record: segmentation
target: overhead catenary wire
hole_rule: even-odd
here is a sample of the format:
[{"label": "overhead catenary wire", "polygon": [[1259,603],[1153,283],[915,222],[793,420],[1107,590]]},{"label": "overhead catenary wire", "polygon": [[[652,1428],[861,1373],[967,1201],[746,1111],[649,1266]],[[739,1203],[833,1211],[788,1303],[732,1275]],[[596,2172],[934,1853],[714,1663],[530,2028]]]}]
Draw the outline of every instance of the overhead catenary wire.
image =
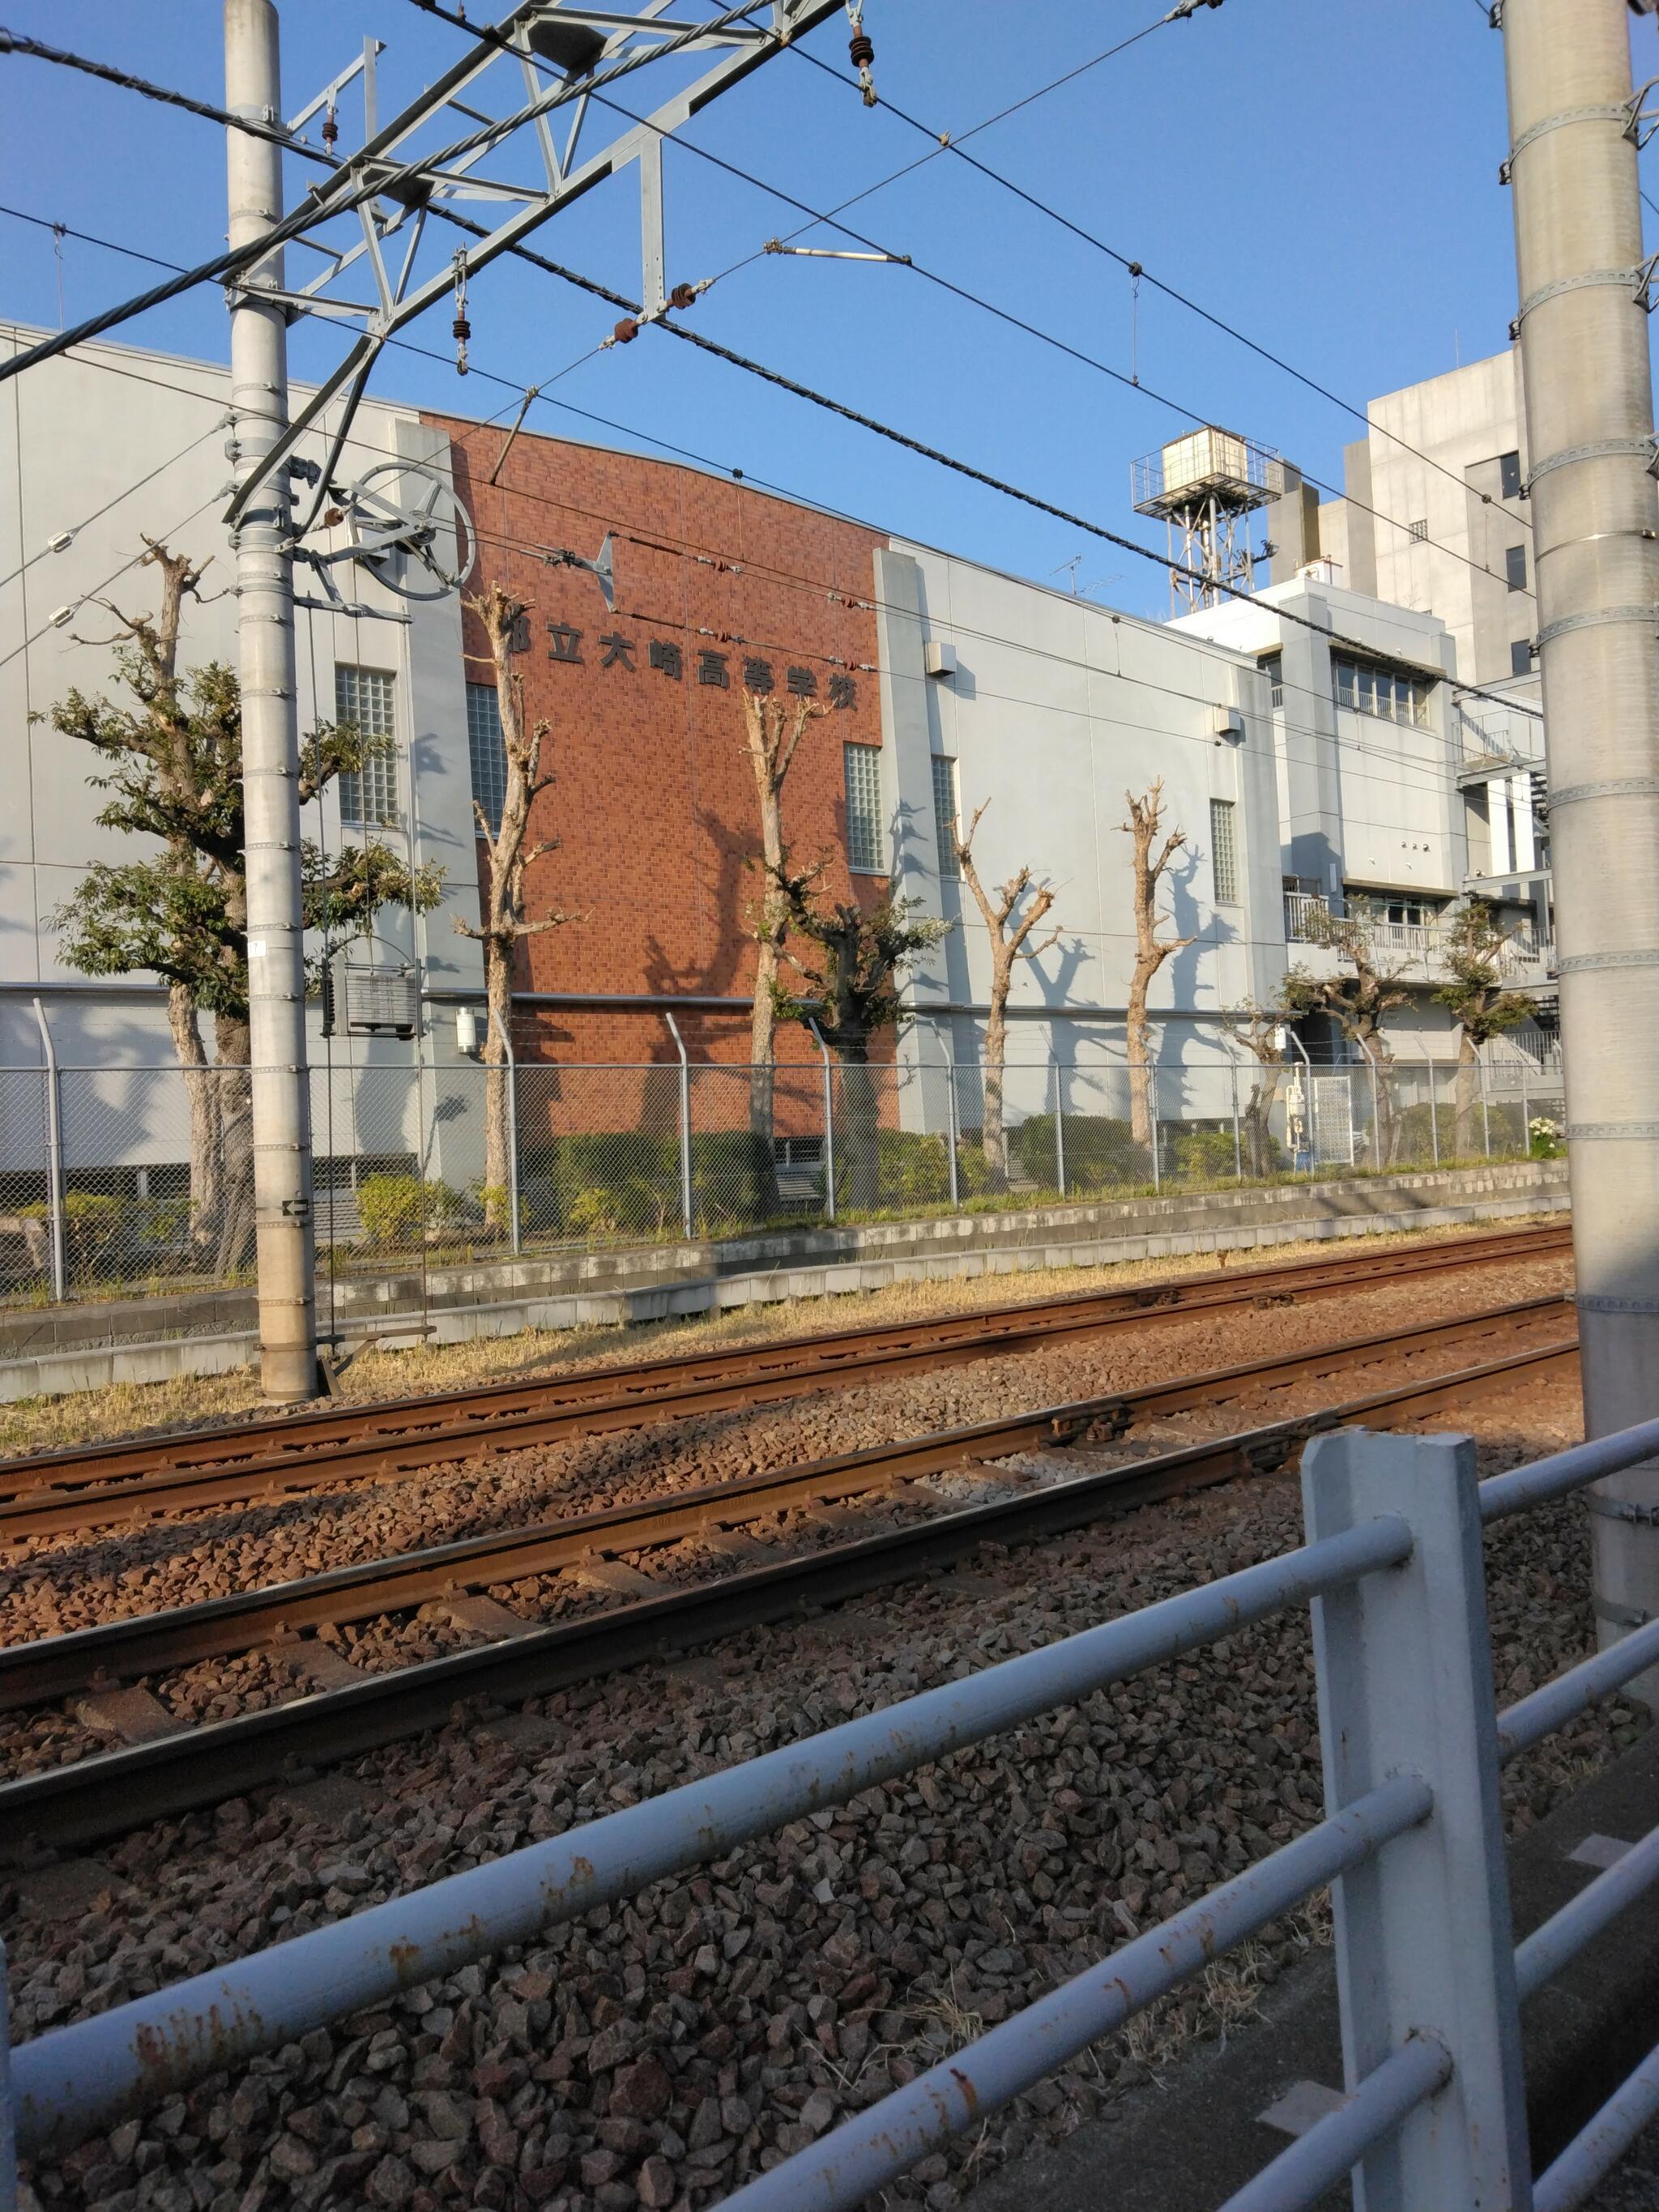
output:
[{"label": "overhead catenary wire", "polygon": [[[872,592],[850,594],[838,583],[771,567],[745,557],[739,550],[736,561],[718,562],[714,556],[732,552],[733,549],[707,545],[695,539],[665,546],[631,531],[621,530],[624,541],[674,556],[758,573],[775,585],[813,597],[826,595],[839,599],[853,610],[909,615],[909,609],[894,606]],[[1397,750],[1281,718],[1277,725],[1290,737],[1306,737],[1316,745],[1328,745],[1337,758],[1346,752],[1383,763],[1397,777],[1417,782],[1421,787],[1454,792],[1458,788],[1455,775],[1443,775],[1429,763],[1405,760]],[[955,622],[952,634],[977,640],[1067,667],[1098,673],[1091,661],[1030,643],[1028,640]],[[173,383],[134,368],[88,358],[84,365],[174,392],[207,404],[218,404],[211,394]],[[1118,679],[1139,688],[1205,708],[1215,704],[1211,694],[1190,692],[1152,678],[1130,675],[1120,671]],[[480,542],[489,542],[532,559],[544,559],[549,549],[543,544],[476,525]],[[588,518],[607,527],[616,528],[614,519],[594,510],[586,510],[568,501],[516,488],[508,495]],[[1241,664],[1236,652],[1195,632],[1176,632],[1188,647],[1235,671]],[[846,661],[763,641],[726,635],[726,642],[755,645],[763,652],[796,652],[799,658],[847,666]],[[1030,696],[985,691],[982,696],[1048,712],[1050,702]],[[814,504],[799,494],[752,477],[740,478],[750,486],[810,507]],[[664,627],[690,631],[698,628],[687,620],[646,616],[630,610],[627,619],[659,620]],[[1109,621],[1126,620],[1156,632],[1164,627],[1137,617],[1116,615],[1109,609],[1092,610]],[[1328,696],[1322,689],[1282,679],[1285,688],[1323,702]],[[1166,731],[1161,733],[1176,740],[1210,745],[1214,740],[1188,732]],[[362,438],[348,438],[348,444],[384,459],[386,449]],[[718,467],[706,457],[676,447],[678,454],[703,468]],[[902,678],[912,672],[853,664],[864,671]],[[1501,702],[1525,716],[1534,711],[1511,700]],[[483,369],[478,373],[511,387],[510,380]],[[838,516],[863,529],[876,527],[854,517]],[[1405,830],[1413,825],[1389,822],[1377,826]],[[628,434],[649,435],[633,432],[625,425],[611,425]],[[43,629],[24,643],[31,643],[47,633]],[[1144,724],[1123,722],[1121,726],[1144,728]],[[444,356],[434,353],[429,357],[442,362]],[[1110,723],[1115,717],[1098,717]],[[659,532],[654,536],[659,538],[669,533]]]},{"label": "overhead catenary wire", "polygon": [[[488,143],[517,128],[532,113],[544,113],[578,93],[610,106],[638,126],[661,128],[606,96],[600,88],[645,64],[698,39],[752,10],[760,0],[750,0],[750,5],[728,9],[699,24],[688,27],[660,46],[617,63],[611,69],[599,75],[569,82],[562,78],[551,94],[546,94],[518,116],[485,123],[472,133],[422,161],[405,165],[398,173],[404,177],[458,157],[459,153],[474,146]],[[1147,396],[1200,425],[1208,419],[1205,415],[1152,390],[1135,378],[1128,377],[1075,346],[949,279],[910,260],[907,262],[919,275],[1003,321],[1131,389],[1144,392]],[[311,220],[321,220],[328,214],[343,213],[386,188],[392,180],[381,177],[373,186],[366,185],[331,210],[301,211],[273,227],[261,240],[243,250],[239,266],[256,265],[264,253],[297,233],[295,224],[302,230]],[[228,128],[240,128],[244,120],[211,105],[181,95],[172,97],[166,88],[153,86],[148,80],[127,77],[127,72],[112,72],[116,81],[149,98],[159,98]],[[439,0],[411,0],[410,3],[464,31],[478,44],[493,47],[523,62],[524,55],[492,27],[471,26],[465,17],[439,4]],[[834,221],[786,192],[689,141],[676,141],[691,153],[807,214],[812,223]],[[66,337],[91,336],[113,325],[107,315],[79,325],[76,334],[59,334],[58,340],[47,340],[9,364],[0,364],[0,381],[63,348]],[[207,281],[210,275],[226,273],[216,264],[208,264],[191,270],[185,270],[143,297],[146,304],[156,304],[198,282]],[[46,47],[36,41],[26,41],[15,48],[70,66],[88,67],[95,74],[102,72],[103,65],[86,63],[85,58],[65,53],[63,50]],[[487,239],[489,234],[484,226],[471,222],[453,210],[442,208],[434,201],[429,204],[429,211],[448,223],[480,239]],[[313,160],[342,169],[349,164],[334,162],[332,157],[283,133],[276,133],[280,142]],[[1410,522],[1389,516],[1360,501],[1350,501],[1391,527],[1411,532]],[[1482,574],[1495,574],[1487,564],[1431,540],[1428,541]],[[589,286],[617,304],[627,305],[631,318],[643,316],[646,311],[603,288]],[[1164,23],[1191,16],[1191,8],[1178,6],[1146,28],[1150,32]],[[510,255],[541,265],[548,265],[521,244],[506,249]],[[837,222],[834,226],[862,243],[886,254],[889,250]],[[1310,476],[1306,480],[1338,498],[1347,495]],[[252,135],[269,137],[273,135],[271,129],[263,126]],[[572,271],[557,270],[568,281],[580,282]],[[924,132],[927,128],[907,116],[903,118]],[[1124,258],[1103,246],[1115,259],[1121,261]],[[1172,574],[1177,571],[1177,564],[1171,564]],[[1520,587],[1531,596],[1528,587]],[[741,358],[728,353],[727,358]],[[839,71],[829,72],[839,77]]]},{"label": "overhead catenary wire", "polygon": [[[377,198],[422,182],[425,173],[465,155],[576,100],[587,98],[602,85],[628,75],[753,13],[764,0],[739,0],[739,3],[665,39],[660,45],[620,60],[600,76],[582,78],[540,94],[512,117],[486,123],[440,149],[372,174],[333,200],[308,202],[242,246],[228,250],[36,344],[25,353],[0,364],[0,383],[201,284],[232,277],[258,266],[277,249],[321,222],[353,212]],[[297,154],[340,172],[353,166],[286,137],[282,142]],[[240,128],[244,120],[205,102],[188,102],[189,110],[229,128]],[[51,48],[41,56],[70,67],[81,59]],[[447,210],[434,211],[486,239],[489,234],[480,226],[468,226]],[[133,88],[150,97],[147,80],[135,80]],[[250,135],[265,136],[263,127]]]},{"label": "overhead catenary wire", "polygon": [[[882,104],[895,118],[934,143],[924,161],[948,153],[1118,264],[1139,284],[1142,281],[1271,364],[1468,492],[1466,478],[1373,418],[1367,409],[1358,406],[1149,270],[1142,261],[1112,246],[1099,235],[963,148],[966,141],[1030,101],[1071,81],[1072,71],[984,122],[960,133],[939,132],[885,97]],[[790,48],[799,58],[844,85],[853,82],[842,72],[803,44]],[[911,163],[864,190],[857,198],[867,198],[922,165]],[[1305,480],[1374,514],[1377,511],[1308,475]],[[1383,514],[1379,519],[1408,530],[1411,526]],[[1530,531],[1527,517],[1513,518]],[[842,202],[836,214],[854,203]]]},{"label": "overhead catenary wire", "polygon": [[[685,153],[763,191],[809,217],[803,229],[825,224],[886,260],[909,267],[915,275],[984,313],[1034,338],[1127,389],[1135,391],[1200,427],[1210,421],[1210,416],[1151,386],[1138,376],[1125,374],[1058,335],[1002,307],[970,287],[964,286],[919,262],[913,255],[901,254],[884,243],[839,221],[837,212],[821,212],[793,194],[691,140],[678,137],[624,104],[599,91],[594,96],[597,104],[605,106],[637,127],[655,130],[661,139],[670,139]],[[1351,494],[1304,471],[1304,480],[1334,497],[1343,500],[1389,527],[1396,529],[1417,543],[1427,543],[1480,574],[1497,580],[1496,574],[1486,562],[1444,544],[1443,541],[1419,537],[1410,520],[1391,515]],[[1155,278],[1148,280],[1221,328],[1282,368],[1289,366],[1226,325]],[[476,36],[475,27],[467,23],[465,18],[441,4],[440,0],[410,0],[410,4]],[[1064,218],[1056,216],[1126,269],[1139,266]],[[762,258],[768,249],[763,247],[758,253],[750,254],[716,277],[707,281],[711,284]],[[498,33],[490,32],[487,42],[496,45],[504,52],[519,52]],[[848,82],[839,71],[811,55],[807,56],[839,82]],[[899,110],[893,111],[928,137],[939,136]],[[1159,20],[1152,28],[1175,19],[1178,10]],[[1529,586],[1511,586],[1530,599],[1533,595]],[[1322,386],[1314,386],[1325,398],[1336,398]],[[1468,491],[1462,477],[1455,477],[1461,487]],[[981,167],[972,156],[963,156]],[[538,64],[545,72],[550,65]],[[661,320],[661,316],[653,316],[648,319]],[[1358,415],[1350,405],[1347,411]],[[1348,403],[1336,401],[1338,404],[1348,406]],[[802,234],[798,231],[792,237]]]}]

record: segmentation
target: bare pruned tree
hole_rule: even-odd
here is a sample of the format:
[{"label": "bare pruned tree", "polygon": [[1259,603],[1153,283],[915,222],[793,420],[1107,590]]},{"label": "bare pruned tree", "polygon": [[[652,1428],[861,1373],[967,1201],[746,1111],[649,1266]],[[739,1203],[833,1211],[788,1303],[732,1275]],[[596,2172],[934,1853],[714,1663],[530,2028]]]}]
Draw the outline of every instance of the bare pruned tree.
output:
[{"label": "bare pruned tree", "polygon": [[1515,932],[1504,929],[1490,901],[1473,896],[1455,913],[1446,935],[1442,956],[1449,980],[1434,996],[1449,1008],[1459,1026],[1459,1050],[1455,1099],[1455,1149],[1461,1158],[1474,1152],[1474,1120],[1480,1099],[1480,1050],[1487,1042],[1531,1017],[1537,1003],[1528,993],[1509,990],[1503,982],[1503,968]]},{"label": "bare pruned tree", "polygon": [[1157,902],[1159,884],[1174,856],[1187,847],[1185,833],[1178,827],[1167,833],[1158,846],[1163,818],[1163,780],[1159,776],[1139,798],[1126,791],[1129,817],[1120,828],[1133,839],[1133,902],[1136,948],[1127,999],[1127,1041],[1130,1068],[1133,1141],[1151,1147],[1154,1129],[1152,1087],[1151,1026],[1146,1014],[1149,984],[1167,959],[1194,941],[1192,937],[1158,938]]},{"label": "bare pruned tree", "polygon": [[1221,1018],[1229,1034],[1257,1062],[1257,1073],[1241,1117],[1249,1174],[1261,1178],[1272,1171],[1271,1115],[1288,1061],[1282,1041],[1288,1013],[1282,1005],[1263,1008],[1252,1001],[1223,1012]]},{"label": "bare pruned tree", "polygon": [[789,929],[789,901],[779,885],[785,854],[782,817],[782,790],[807,724],[825,711],[817,701],[805,697],[785,700],[744,690],[744,747],[755,779],[761,826],[762,900],[753,930],[757,951],[751,1018],[750,1121],[756,1173],[769,1194],[769,1212],[776,1206],[776,1182],[774,1144],[774,1069],[779,965]]},{"label": "bare pruned tree", "polygon": [[527,842],[532,804],[556,779],[541,768],[550,726],[544,720],[527,720],[523,678],[510,665],[514,629],[532,610],[497,583],[466,601],[489,640],[505,758],[504,794],[498,823],[493,824],[476,797],[473,808],[489,861],[480,927],[455,918],[456,932],[482,944],[487,1007],[484,1207],[487,1225],[498,1230],[507,1225],[510,1184],[506,1037],[512,1020],[514,969],[520,941],[586,918],[558,908],[533,920],[526,913],[526,876],[532,862],[558,848],[557,838]]},{"label": "bare pruned tree", "polygon": [[[991,963],[988,1013],[983,1042],[981,1148],[993,1188],[1006,1188],[1009,1171],[1004,1104],[1007,1009],[1015,963],[1021,956],[1033,961],[1058,943],[1061,932],[1055,927],[1034,945],[1027,940],[1052,908],[1056,893],[1047,885],[1033,889],[1031,867],[1022,865],[1005,883],[988,893],[973,856],[973,842],[990,801],[987,799],[975,809],[964,832],[953,822],[951,837],[960,872],[979,909],[986,928]],[[1029,891],[1032,895],[1016,921],[1016,913]]]}]

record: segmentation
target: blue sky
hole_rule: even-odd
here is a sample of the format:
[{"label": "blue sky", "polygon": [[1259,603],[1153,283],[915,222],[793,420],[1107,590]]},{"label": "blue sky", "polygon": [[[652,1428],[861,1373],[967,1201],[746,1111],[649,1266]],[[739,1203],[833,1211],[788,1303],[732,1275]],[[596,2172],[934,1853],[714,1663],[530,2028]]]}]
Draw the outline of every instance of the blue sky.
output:
[{"label": "blue sky", "polygon": [[[973,141],[978,156],[1353,403],[1500,349],[1515,306],[1510,200],[1496,178],[1505,149],[1501,44],[1474,0],[1231,0],[1162,29]],[[1072,510],[1157,545],[1129,507],[1129,463],[1182,427],[1184,418],[896,267],[764,258],[715,286],[692,313],[709,334]],[[1118,606],[1162,614],[1166,587],[1155,568],[962,480],[652,331],[563,375],[554,396],[891,528],[1041,578],[1082,552],[1081,581]],[[223,244],[223,141],[213,126],[33,60],[0,60],[0,202],[185,263],[207,258]],[[1130,280],[1118,265],[945,155],[848,213],[868,234],[1127,374],[1131,367]],[[1154,19],[1154,0],[866,0],[878,89],[929,125],[957,133]],[[829,207],[926,149],[913,131],[787,54],[712,106],[690,129],[696,143],[818,208]],[[1144,384],[1280,450],[1315,477],[1336,483],[1353,419],[1180,307],[1142,287],[1135,361]],[[401,0],[289,0],[283,8],[284,104],[292,113],[373,34],[387,42],[380,64],[383,118],[464,50],[462,35]],[[209,0],[139,9],[108,0],[10,0],[11,25],[213,100],[222,96],[220,9]],[[478,281],[471,301],[474,364],[520,385],[547,380],[605,335],[614,311],[536,271],[506,262]],[[775,198],[672,145],[666,156],[670,282],[708,276],[802,220]],[[633,295],[639,284],[636,201],[630,172],[544,227],[539,249]],[[514,404],[502,387],[453,374],[447,311],[408,334],[447,358],[388,355],[374,385],[381,394],[483,416]],[[5,312],[51,327],[58,320],[58,271],[50,236],[0,216]],[[221,359],[227,347],[222,297],[206,289],[127,325],[128,340]],[[63,311],[70,322],[143,286],[141,265],[70,240],[64,248]],[[295,374],[315,371],[340,341],[314,321],[295,332]],[[838,15],[811,35],[811,49],[844,70],[848,27]],[[606,437],[577,415],[538,406],[535,428]],[[344,107],[341,151],[356,143],[361,110]]]}]

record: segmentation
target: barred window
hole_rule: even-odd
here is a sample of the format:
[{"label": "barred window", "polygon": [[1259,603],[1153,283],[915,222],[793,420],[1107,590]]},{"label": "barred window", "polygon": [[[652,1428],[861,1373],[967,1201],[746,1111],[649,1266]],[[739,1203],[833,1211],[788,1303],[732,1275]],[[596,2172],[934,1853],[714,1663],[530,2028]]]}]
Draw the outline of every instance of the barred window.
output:
[{"label": "barred window", "polygon": [[883,830],[878,749],[868,745],[850,744],[843,746],[849,868],[856,872],[880,874],[885,870]]},{"label": "barred window", "polygon": [[[392,675],[384,672],[348,665],[336,666],[336,722],[352,725],[365,739],[395,738]],[[342,774],[337,781],[342,822],[357,825],[392,823],[398,818],[398,782],[395,752],[389,748],[366,758],[360,771]]]},{"label": "barred window", "polygon": [[1210,802],[1211,845],[1215,899],[1218,903],[1236,903],[1239,899],[1234,826],[1234,802],[1212,798]]},{"label": "barred window", "polygon": [[472,794],[488,821],[491,836],[499,832],[506,789],[507,770],[504,738],[496,686],[469,682],[466,685],[466,706]]},{"label": "barred window", "polygon": [[939,872],[942,878],[957,878],[960,872],[955,842],[958,817],[958,805],[956,781],[956,763],[948,757],[935,755],[931,759],[933,800],[937,832]]},{"label": "barred window", "polygon": [[1522,544],[1506,547],[1504,553],[1505,574],[1508,587],[1511,592],[1526,590],[1528,582],[1526,546]]}]

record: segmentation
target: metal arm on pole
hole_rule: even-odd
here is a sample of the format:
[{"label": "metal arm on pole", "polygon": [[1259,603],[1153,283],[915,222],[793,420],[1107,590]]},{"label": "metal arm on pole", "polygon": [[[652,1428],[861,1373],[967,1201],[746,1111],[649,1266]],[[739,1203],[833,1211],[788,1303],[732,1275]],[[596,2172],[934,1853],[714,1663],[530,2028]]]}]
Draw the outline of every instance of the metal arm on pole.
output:
[{"label": "metal arm on pole", "polygon": [[41,999],[35,997],[32,1001],[41,1038],[45,1061],[52,1291],[53,1302],[63,1303],[67,1296],[65,1254],[63,1157],[58,1071],[53,1041]]},{"label": "metal arm on pole", "polygon": [[679,1057],[679,1115],[681,1204],[684,1234],[689,1242],[694,1235],[689,1064],[686,1048],[672,1011],[664,1009],[664,1016]]},{"label": "metal arm on pole", "polygon": [[490,1021],[504,1051],[507,1083],[507,1194],[510,1220],[510,1249],[516,1256],[522,1248],[519,1194],[519,1152],[516,1097],[516,1060],[508,1031],[498,1012],[492,1006],[489,1010]]}]

